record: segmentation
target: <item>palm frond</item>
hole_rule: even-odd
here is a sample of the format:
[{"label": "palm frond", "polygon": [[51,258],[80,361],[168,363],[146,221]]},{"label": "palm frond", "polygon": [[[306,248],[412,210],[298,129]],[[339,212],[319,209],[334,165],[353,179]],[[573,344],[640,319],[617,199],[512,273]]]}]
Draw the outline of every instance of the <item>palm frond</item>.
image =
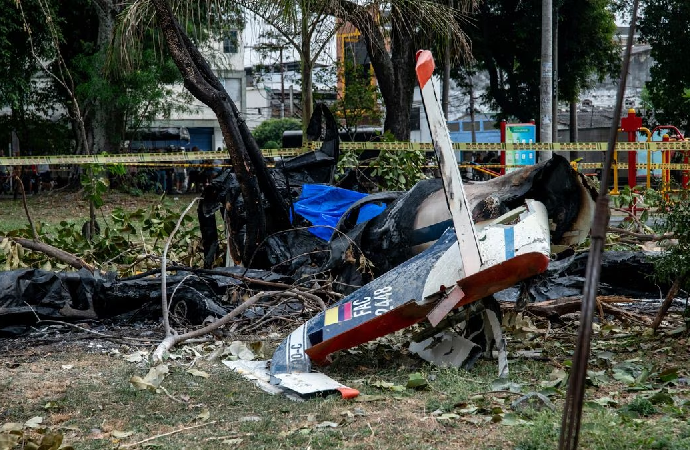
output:
[{"label": "palm frond", "polygon": [[[118,23],[110,57],[111,65],[130,69],[142,63],[140,58],[145,46],[151,46],[155,49],[157,54],[162,56],[165,44],[156,22],[155,10],[151,0],[128,0],[123,11],[118,18]],[[200,0],[192,2],[185,0],[168,0],[176,19],[182,28],[191,39],[200,45],[214,39],[218,40],[224,37],[227,31],[238,29],[243,21],[242,12],[237,2],[226,0]]]}]

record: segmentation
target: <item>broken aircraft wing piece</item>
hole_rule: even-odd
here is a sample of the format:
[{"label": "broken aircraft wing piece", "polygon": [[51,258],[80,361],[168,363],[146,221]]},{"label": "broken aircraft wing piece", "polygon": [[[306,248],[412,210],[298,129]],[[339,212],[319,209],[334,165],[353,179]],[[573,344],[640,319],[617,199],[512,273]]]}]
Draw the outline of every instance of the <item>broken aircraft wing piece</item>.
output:
[{"label": "broken aircraft wing piece", "polygon": [[332,392],[339,392],[343,398],[353,398],[359,395],[358,391],[343,385],[323,374],[314,372],[308,373],[279,374],[280,386],[270,383],[271,375],[268,366],[268,361],[248,361],[240,360],[234,361],[224,360],[223,363],[232,370],[249,380],[254,382],[259,388],[272,395],[279,394],[284,394],[289,398],[300,402],[305,397]]}]

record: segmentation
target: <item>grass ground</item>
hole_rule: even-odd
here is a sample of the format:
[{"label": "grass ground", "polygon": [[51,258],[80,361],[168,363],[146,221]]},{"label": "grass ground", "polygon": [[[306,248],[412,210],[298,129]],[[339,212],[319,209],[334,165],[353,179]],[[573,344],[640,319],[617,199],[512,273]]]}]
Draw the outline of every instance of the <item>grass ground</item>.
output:
[{"label": "grass ground", "polygon": [[[89,216],[88,203],[82,197],[81,192],[67,191],[51,191],[27,196],[27,205],[35,222],[44,222],[48,228],[57,226],[62,220],[80,225],[87,221]],[[151,193],[146,193],[137,197],[117,191],[111,190],[104,197],[104,206],[98,210],[98,220],[109,220],[110,213],[117,208],[122,208],[126,210],[146,209],[160,201],[161,196]],[[12,230],[26,227],[28,223],[21,199],[13,200],[12,196],[1,196],[0,201],[0,235]],[[186,207],[188,202],[193,198],[192,194],[176,195],[164,196],[163,204],[170,207],[179,205],[180,212]]]},{"label": "grass ground", "polygon": [[[26,438],[36,437],[40,428],[63,434],[65,443],[80,449],[140,448],[189,449],[242,448],[253,449],[300,448],[407,449],[500,449],[543,450],[556,448],[565,389],[565,376],[576,330],[570,326],[555,333],[537,325],[526,346],[522,334],[512,333],[510,349],[529,348],[540,351],[539,359],[516,358],[511,361],[510,384],[495,384],[496,361],[482,361],[471,371],[433,367],[419,361],[390,339],[336,355],[333,364],[323,369],[328,375],[363,392],[355,401],[332,396],[299,402],[267,394],[228,370],[218,359],[208,360],[224,343],[190,344],[175,350],[162,385],[166,392],[136,391],[129,381],[133,375],[144,376],[149,368],[145,359],[132,363],[124,357],[153,347],[116,344],[81,331],[68,331],[58,326],[22,339],[0,341],[0,423],[23,423],[39,416],[43,422],[35,428],[22,427]],[[580,449],[690,449],[687,370],[682,363],[689,356],[685,337],[645,335],[641,329],[611,325],[608,331],[600,329],[595,337]],[[540,411],[537,405],[522,410],[510,404],[526,392],[542,392],[553,401],[557,409]],[[133,336],[151,335],[152,343],[160,330],[155,324],[119,332]],[[420,373],[429,383],[423,390],[404,389],[412,373]],[[264,357],[269,357],[277,341],[264,337]],[[204,373],[195,375],[188,371],[191,367]]]}]

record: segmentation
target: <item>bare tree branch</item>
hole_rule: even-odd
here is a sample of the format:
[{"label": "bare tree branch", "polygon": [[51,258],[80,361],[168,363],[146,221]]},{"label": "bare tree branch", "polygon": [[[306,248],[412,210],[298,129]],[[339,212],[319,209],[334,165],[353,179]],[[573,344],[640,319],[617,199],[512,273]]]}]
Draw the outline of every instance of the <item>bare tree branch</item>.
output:
[{"label": "bare tree branch", "polygon": [[160,343],[152,355],[152,359],[154,363],[162,362],[165,354],[174,346],[189,339],[201,336],[215,330],[228,323],[241,314],[263,297],[266,293],[262,291],[248,299],[222,318],[202,328],[179,335],[169,335]]},{"label": "bare tree branch", "polygon": [[193,199],[179,217],[174,228],[168,237],[165,244],[162,256],[161,267],[161,302],[163,323],[166,337],[170,336],[172,333],[169,320],[169,306],[167,298],[167,254],[172,241],[186,215],[194,204],[202,198],[198,197]]}]

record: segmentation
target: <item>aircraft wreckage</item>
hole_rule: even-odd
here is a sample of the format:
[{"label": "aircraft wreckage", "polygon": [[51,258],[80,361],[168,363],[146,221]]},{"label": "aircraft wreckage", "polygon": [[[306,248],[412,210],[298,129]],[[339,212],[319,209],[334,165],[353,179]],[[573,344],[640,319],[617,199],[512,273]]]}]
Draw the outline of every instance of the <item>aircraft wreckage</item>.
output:
[{"label": "aircraft wreckage", "polygon": [[[499,376],[507,376],[507,360],[498,312],[492,307],[477,308],[475,302],[546,271],[551,253],[551,224],[547,204],[559,209],[567,202],[552,203],[554,192],[540,193],[545,202],[526,197],[511,202],[501,198],[501,188],[488,191],[482,200],[473,205],[469,200],[463,185],[446,125],[431,82],[434,64],[430,51],[419,51],[416,71],[441,173],[442,189],[429,190],[422,196],[415,190],[425,190],[425,185],[418,186],[392,203],[378,223],[395,218],[396,231],[407,231],[402,255],[421,252],[355,291],[293,331],[279,346],[270,362],[225,362],[228,366],[254,380],[266,389],[284,390],[304,396],[338,390],[346,398],[357,396],[358,392],[312,370],[311,363],[324,364],[333,352],[349,348],[424,321],[439,331],[427,333],[425,339],[412,345],[410,349],[429,361],[460,366],[478,349],[483,352],[494,342],[499,352]],[[560,242],[580,241],[587,233],[592,210],[592,198],[576,175],[571,174],[571,190],[579,200],[576,213],[566,224],[562,213],[555,228]],[[481,315],[481,326],[469,337],[446,331],[458,309]],[[391,241],[390,233],[375,240],[383,251]],[[415,202],[416,214],[405,213],[410,209],[409,202]],[[533,184],[535,197],[540,197],[538,184]],[[531,176],[528,171],[513,180]],[[556,181],[563,188],[565,177]],[[369,232],[376,232],[377,226],[372,224]],[[362,230],[359,241],[367,232]],[[478,346],[472,339],[483,342]],[[407,217],[407,224],[400,224]]]},{"label": "aircraft wreckage", "polygon": [[[186,303],[186,313],[202,320],[209,314],[221,316],[228,311],[222,300],[233,285],[257,283],[307,284],[314,274],[327,273],[346,296],[293,331],[278,348],[270,362],[243,362],[227,363],[271,392],[285,391],[305,395],[337,390],[347,397],[358,393],[319,373],[312,372],[312,363],[325,364],[333,352],[352,347],[415,324],[423,324],[410,349],[432,363],[467,367],[494,345],[499,351],[499,376],[507,375],[507,359],[500,326],[500,308],[490,295],[517,285],[522,297],[537,290],[541,299],[549,298],[548,279],[558,276],[560,283],[554,297],[568,289],[567,278],[581,283],[579,258],[570,248],[586,239],[593,213],[595,190],[561,156],[484,182],[462,182],[443,117],[431,83],[433,61],[429,52],[419,53],[417,72],[442,178],[422,181],[409,191],[351,195],[351,191],[323,185],[332,182],[338,155],[338,135],[335,121],[326,107],[320,105],[312,122],[318,135],[325,128],[322,149],[280,162],[271,174],[285,197],[293,200],[294,229],[272,235],[261,249],[259,268],[226,267],[210,270],[218,248],[215,213],[222,209],[235,245],[242,242],[243,226],[247,223],[235,174],[226,171],[207,188],[198,210],[207,270],[178,267],[168,279],[168,292],[177,291],[177,298]],[[105,318],[135,310],[160,299],[160,278],[146,274],[124,279],[87,272],[57,273],[25,268],[0,274],[0,333],[21,332],[38,317],[53,319]],[[334,211],[313,210],[313,205],[334,202],[343,195],[348,198]],[[641,274],[648,270],[650,263],[638,260]],[[638,289],[656,293],[656,286],[642,286]],[[190,273],[203,282],[190,284]],[[363,258],[371,263],[362,271],[360,265]],[[629,260],[619,255],[611,264]]]}]

